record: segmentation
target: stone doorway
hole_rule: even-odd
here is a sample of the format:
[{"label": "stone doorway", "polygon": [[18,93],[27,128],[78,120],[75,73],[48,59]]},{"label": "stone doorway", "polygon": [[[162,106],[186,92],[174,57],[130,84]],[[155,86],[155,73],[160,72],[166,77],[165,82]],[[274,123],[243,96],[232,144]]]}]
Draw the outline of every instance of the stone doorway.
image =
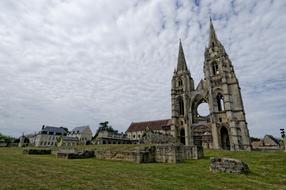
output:
[{"label": "stone doorway", "polygon": [[221,137],[221,148],[226,150],[230,150],[230,144],[228,131],[226,127],[222,127],[220,131]]},{"label": "stone doorway", "polygon": [[185,146],[185,130],[182,128],[181,127],[180,134],[180,143],[184,144]]}]

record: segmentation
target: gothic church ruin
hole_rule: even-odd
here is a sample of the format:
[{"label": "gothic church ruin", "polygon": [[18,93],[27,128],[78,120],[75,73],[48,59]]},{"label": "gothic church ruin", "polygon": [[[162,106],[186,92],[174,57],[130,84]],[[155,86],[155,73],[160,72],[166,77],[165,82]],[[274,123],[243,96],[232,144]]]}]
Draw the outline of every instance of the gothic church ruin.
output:
[{"label": "gothic church ruin", "polygon": [[[190,72],[187,66],[182,45],[180,40],[177,68],[173,73],[171,94],[172,108],[172,123],[173,123],[177,140],[186,145],[202,145],[207,148],[237,150],[250,150],[250,141],[242,98],[238,80],[235,74],[233,66],[223,46],[217,38],[211,19],[210,21],[210,27],[209,42],[208,46],[205,50],[204,57],[205,57],[203,69],[204,77],[199,83],[197,87],[194,86],[194,82]],[[209,107],[209,115],[203,116],[198,113],[198,106],[203,103],[207,103]]]}]

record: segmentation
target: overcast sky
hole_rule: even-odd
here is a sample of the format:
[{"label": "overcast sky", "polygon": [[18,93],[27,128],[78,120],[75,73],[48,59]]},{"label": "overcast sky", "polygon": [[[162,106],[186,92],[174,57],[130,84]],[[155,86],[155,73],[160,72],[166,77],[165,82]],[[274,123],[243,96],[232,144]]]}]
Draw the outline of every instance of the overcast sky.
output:
[{"label": "overcast sky", "polygon": [[267,0],[202,0],[189,1],[161,0],[47,0],[1,0],[0,5],[0,133],[16,136],[40,130],[42,125],[63,126],[70,128],[81,125],[90,125],[94,133],[100,122],[108,120],[112,126],[120,131],[125,131],[132,121],[139,121],[171,118],[171,79],[177,60],[179,39],[182,39],[188,66],[196,85],[203,76],[203,53],[208,40],[209,19],[211,15],[218,38],[224,46],[231,59],[240,83],[250,135],[260,137],[269,134],[279,136],[279,129],[286,127],[286,1],[282,0],[271,1]]}]

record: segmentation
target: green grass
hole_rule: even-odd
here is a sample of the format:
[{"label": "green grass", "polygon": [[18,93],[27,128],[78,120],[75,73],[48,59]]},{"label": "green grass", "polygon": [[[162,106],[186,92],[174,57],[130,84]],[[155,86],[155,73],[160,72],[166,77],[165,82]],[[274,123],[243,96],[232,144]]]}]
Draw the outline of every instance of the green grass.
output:
[{"label": "green grass", "polygon": [[[211,150],[205,150],[205,157],[200,160],[189,160],[184,163],[176,164],[165,164],[161,163],[141,164],[119,161],[110,161],[98,160],[94,158],[78,160],[72,160],[58,159],[53,155],[26,155],[22,154],[22,149],[18,148],[0,148],[0,189],[80,189],[88,190],[89,189],[148,189],[195,189],[253,189],[257,190],[264,189],[271,189],[275,190],[286,189],[286,153],[282,152],[276,153],[250,152],[234,152]],[[224,156],[241,159],[249,165],[251,172],[249,175],[219,173],[213,173],[209,171],[209,156]],[[111,148],[131,149],[132,146],[113,145]],[[103,148],[107,146],[87,146],[94,148]]]}]

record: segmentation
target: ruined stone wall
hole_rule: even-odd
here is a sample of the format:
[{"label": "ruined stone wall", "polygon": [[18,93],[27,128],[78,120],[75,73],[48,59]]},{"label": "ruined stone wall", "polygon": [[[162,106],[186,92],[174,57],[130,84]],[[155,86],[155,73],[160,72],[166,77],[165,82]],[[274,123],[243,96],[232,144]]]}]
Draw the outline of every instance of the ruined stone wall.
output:
[{"label": "ruined stone wall", "polygon": [[105,150],[96,150],[96,158],[98,159],[115,160],[120,160],[127,161],[136,162],[137,156],[137,152],[135,151],[123,151]]},{"label": "ruined stone wall", "polygon": [[182,162],[187,159],[198,159],[202,158],[203,154],[203,148],[201,147],[193,146],[175,145],[171,144],[165,145],[157,145],[145,147],[138,147],[131,151],[108,150],[97,150],[95,154],[96,154],[96,158],[100,159],[115,160],[121,160],[134,162],[139,163],[151,163],[155,162],[172,163],[177,163]]},{"label": "ruined stone wall", "polygon": [[176,142],[176,138],[174,136],[167,134],[160,133],[158,132],[148,131],[144,133],[142,139],[141,138],[140,143],[147,144],[161,144],[174,143]]}]

